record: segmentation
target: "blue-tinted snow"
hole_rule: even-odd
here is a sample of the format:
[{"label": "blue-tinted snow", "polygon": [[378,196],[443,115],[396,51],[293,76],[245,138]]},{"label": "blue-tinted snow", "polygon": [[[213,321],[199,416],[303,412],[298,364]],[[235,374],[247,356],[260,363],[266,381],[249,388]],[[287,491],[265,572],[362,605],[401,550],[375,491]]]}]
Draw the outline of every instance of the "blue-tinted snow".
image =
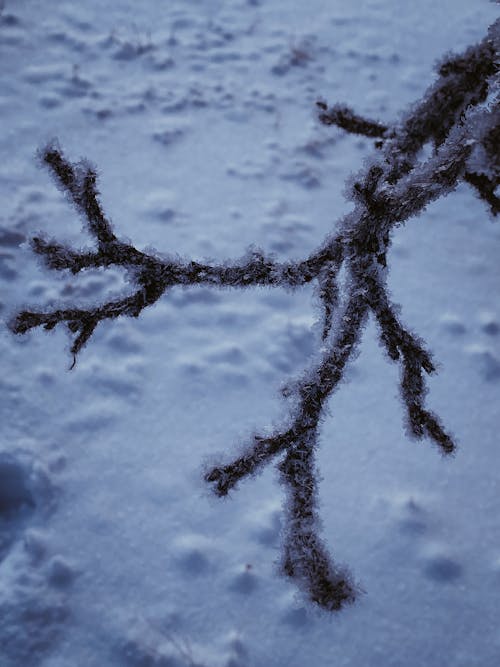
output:
[{"label": "blue-tinted snow", "polygon": [[[315,296],[309,288],[295,294],[264,289],[242,292],[176,288],[140,319],[101,324],[71,374],[67,337],[61,329],[14,338],[2,323],[0,484],[7,474],[11,483],[0,492],[0,663],[2,667],[203,666],[208,667],[319,666],[493,667],[499,664],[500,509],[498,440],[500,385],[499,231],[468,188],[462,187],[396,232],[391,254],[390,287],[407,323],[425,338],[441,368],[430,384],[429,403],[455,433],[461,445],[455,459],[444,461],[430,444],[407,441],[397,389],[397,371],[380,352],[371,323],[364,334],[360,355],[332,400],[323,427],[318,458],[324,539],[338,561],[348,563],[365,592],[353,606],[332,617],[315,611],[297,595],[295,586],[277,574],[282,493],[272,468],[242,484],[225,502],[212,497],[202,481],[203,464],[234,451],[254,432],[281,422],[287,412],[279,388],[300,372],[316,347]],[[127,288],[119,271],[97,271],[77,277],[43,270],[24,242],[36,232],[82,248],[91,244],[77,215],[35,160],[35,150],[56,136],[71,160],[86,157],[98,166],[102,203],[120,235],[161,253],[217,260],[240,256],[253,243],[285,260],[306,256],[351,206],[341,197],[345,180],[372,150],[370,141],[317,125],[312,111],[318,98],[349,103],[360,112],[388,123],[432,83],[434,60],[480,39],[499,9],[487,0],[424,0],[414,3],[384,0],[284,2],[279,0],[183,0],[134,2],[6,0],[0,20],[1,210],[0,246],[1,314],[5,319],[25,304],[94,303]]]}]

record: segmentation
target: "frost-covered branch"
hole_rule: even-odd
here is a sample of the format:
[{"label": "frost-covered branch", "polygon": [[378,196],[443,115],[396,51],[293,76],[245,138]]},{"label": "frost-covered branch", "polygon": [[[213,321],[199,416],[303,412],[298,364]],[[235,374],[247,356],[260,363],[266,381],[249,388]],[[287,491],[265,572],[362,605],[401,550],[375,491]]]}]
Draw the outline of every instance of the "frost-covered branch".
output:
[{"label": "frost-covered branch", "polygon": [[[494,216],[500,211],[497,190],[500,173],[498,153],[500,126],[498,65],[496,60],[500,42],[500,21],[494,23],[483,42],[441,62],[436,82],[400,122],[391,126],[364,118],[345,106],[318,103],[320,122],[376,139],[374,157],[351,184],[354,210],[338,223],[337,232],[302,261],[281,263],[255,249],[238,261],[213,265],[146,253],[117,238],[99,203],[95,171],[85,163],[72,165],[54,143],[40,154],[56,181],[83,217],[97,245],[94,251],[78,252],[56,242],[34,237],[32,247],[51,269],[79,272],[92,267],[120,266],[127,270],[133,289],[131,295],[88,309],[65,308],[46,312],[23,311],[10,324],[15,334],[41,326],[48,330],[64,323],[75,337],[71,349],[75,359],[101,321],[122,316],[136,317],[175,285],[205,285],[240,288],[261,285],[297,288],[315,280],[322,310],[322,344],[318,360],[307,369],[287,394],[293,404],[287,425],[279,432],[254,436],[239,457],[209,469],[204,476],[218,496],[224,496],[240,482],[279,456],[280,477],[287,490],[282,569],[306,591],[309,598],[327,610],[336,610],[355,598],[355,587],[349,574],[331,561],[319,535],[316,505],[317,485],[314,464],[320,421],[329,398],[336,389],[359,342],[363,325],[371,314],[378,323],[380,339],[390,359],[401,366],[401,396],[406,408],[409,433],[417,438],[429,437],[443,454],[452,454],[456,446],[436,415],[425,407],[425,375],[436,370],[423,342],[402,323],[386,286],[388,253],[393,228],[421,212],[429,203],[449,193],[462,181],[471,184]],[[431,141],[435,152],[423,162],[418,159],[421,149]],[[342,267],[347,278],[341,291],[337,276]]]}]

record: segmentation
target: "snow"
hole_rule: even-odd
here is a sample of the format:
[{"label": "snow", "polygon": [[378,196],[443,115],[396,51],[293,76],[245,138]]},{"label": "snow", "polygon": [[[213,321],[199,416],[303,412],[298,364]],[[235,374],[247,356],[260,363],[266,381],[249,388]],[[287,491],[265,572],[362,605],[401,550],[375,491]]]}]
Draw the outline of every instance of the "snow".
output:
[{"label": "snow", "polygon": [[392,0],[281,2],[277,0],[217,0],[116,2],[7,0],[0,17],[1,210],[0,219],[1,336],[0,553],[0,667],[146,667],[369,666],[494,667],[499,664],[500,507],[498,442],[500,383],[499,227],[465,184],[396,231],[389,259],[389,284],[404,321],[425,340],[441,368],[430,380],[428,401],[461,445],[454,459],[443,459],[429,442],[413,442],[405,436],[396,369],[379,347],[373,321],[364,332],[359,355],[329,405],[322,427],[319,457],[322,536],[337,562],[348,565],[365,593],[338,614],[323,613],[302,598],[293,582],[278,574],[283,493],[273,466],[241,484],[224,500],[213,497],[202,476],[208,462],[228,458],[253,435],[282,422],[287,410],[279,389],[301,373],[318,346],[317,303],[312,287],[299,290],[175,288],[138,318],[101,323],[71,373],[68,337],[61,327],[14,337],[5,323],[24,306],[97,303],[128,288],[119,270],[102,270],[76,276],[43,269],[25,241],[38,233],[80,249],[92,244],[76,212],[37,163],[35,152],[55,136],[70,160],[89,159],[98,169],[101,201],[119,237],[166,255],[219,261],[243,256],[251,243],[284,260],[306,257],[352,206],[342,195],[346,180],[373,151],[372,142],[318,125],[313,112],[317,99],[348,104],[365,116],[392,123],[433,82],[435,59],[480,40],[499,10],[486,0],[403,3]]}]

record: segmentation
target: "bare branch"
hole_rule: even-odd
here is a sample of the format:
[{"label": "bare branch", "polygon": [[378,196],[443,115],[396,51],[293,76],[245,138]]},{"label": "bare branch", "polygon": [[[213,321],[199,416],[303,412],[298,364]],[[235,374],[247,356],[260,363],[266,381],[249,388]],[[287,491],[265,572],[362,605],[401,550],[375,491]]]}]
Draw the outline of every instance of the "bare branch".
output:
[{"label": "bare branch", "polygon": [[[482,42],[457,56],[449,57],[440,65],[438,78],[421,100],[399,123],[389,126],[361,117],[345,106],[318,103],[321,123],[338,126],[349,132],[376,138],[379,150],[370,164],[359,175],[352,187],[353,211],[338,223],[336,234],[325,239],[319,248],[301,261],[280,263],[256,249],[238,261],[214,265],[145,253],[116,237],[99,203],[95,170],[83,163],[72,165],[54,143],[41,154],[60,187],[84,217],[97,249],[80,253],[55,241],[33,238],[32,247],[51,269],[78,273],[89,268],[117,266],[127,270],[133,294],[89,309],[66,308],[45,312],[21,311],[10,324],[17,335],[38,327],[50,330],[62,322],[75,337],[70,350],[75,359],[101,321],[122,316],[136,317],[174,285],[204,285],[239,288],[260,285],[296,289],[315,280],[322,316],[321,349],[287,396],[293,403],[287,427],[266,436],[256,435],[240,457],[207,470],[205,478],[218,496],[225,496],[241,480],[257,472],[279,455],[279,474],[288,496],[285,515],[282,567],[315,603],[332,612],[355,599],[355,588],[349,575],[333,563],[319,537],[314,459],[321,419],[330,396],[336,389],[359,342],[362,329],[370,313],[376,318],[384,348],[401,370],[400,392],[406,408],[410,434],[418,438],[429,437],[445,455],[453,452],[456,446],[435,415],[425,407],[426,388],[423,375],[435,372],[435,366],[422,341],[402,324],[389,298],[386,284],[387,258],[392,230],[423,210],[432,201],[450,193],[461,180],[470,183],[495,216],[498,212],[498,145],[500,114],[495,94],[499,85],[495,55],[500,49],[500,21],[495,22]],[[418,152],[428,142],[434,143],[434,154],[424,162],[418,161]],[[338,278],[341,268],[347,278],[341,290]]]},{"label": "bare branch", "polygon": [[368,120],[356,114],[348,107],[338,104],[330,107],[320,101],[316,103],[320,110],[319,117],[320,122],[326,125],[335,125],[348,132],[354,134],[358,134],[373,138],[378,137],[384,137],[388,128],[377,121]]}]

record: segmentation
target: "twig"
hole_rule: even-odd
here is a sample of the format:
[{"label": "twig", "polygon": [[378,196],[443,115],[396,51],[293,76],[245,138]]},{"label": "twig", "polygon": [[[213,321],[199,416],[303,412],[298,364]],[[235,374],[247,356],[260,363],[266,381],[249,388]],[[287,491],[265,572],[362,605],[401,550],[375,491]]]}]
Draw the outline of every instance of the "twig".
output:
[{"label": "twig", "polygon": [[[127,269],[136,290],[130,295],[87,310],[70,308],[44,312],[22,311],[11,321],[12,332],[19,334],[40,326],[50,329],[63,322],[75,337],[71,349],[74,361],[101,321],[124,316],[136,317],[175,285],[210,285],[215,287],[286,286],[294,290],[312,281],[317,281],[323,320],[321,359],[296,382],[295,401],[288,426],[276,434],[256,435],[240,457],[206,471],[205,478],[218,496],[224,496],[241,480],[259,470],[273,458],[281,456],[278,468],[289,499],[286,504],[282,570],[307,592],[309,598],[325,609],[337,610],[355,598],[355,587],[349,574],[332,563],[318,535],[314,459],[321,416],[359,342],[362,327],[371,313],[378,323],[380,339],[392,361],[401,368],[401,395],[405,405],[410,433],[417,438],[430,437],[444,456],[452,453],[456,446],[435,415],[424,407],[426,390],[423,372],[430,374],[436,369],[421,340],[402,324],[389,297],[386,282],[388,252],[392,230],[423,210],[431,202],[451,192],[461,180],[470,183],[495,216],[499,210],[499,199],[494,193],[499,181],[498,142],[500,123],[498,69],[495,58],[499,50],[500,23],[494,23],[483,41],[440,64],[438,80],[399,124],[389,126],[364,118],[343,106],[318,103],[320,122],[376,139],[377,153],[371,164],[361,172],[351,188],[355,209],[338,223],[338,231],[303,261],[279,263],[257,250],[236,262],[215,265],[165,258],[140,251],[116,237],[101,208],[96,187],[96,172],[87,164],[72,165],[54,143],[40,154],[56,181],[84,218],[97,246],[95,251],[77,252],[54,241],[33,238],[32,250],[42,256],[49,268],[77,273],[92,267],[120,266]],[[434,154],[422,163],[417,154],[428,141],[434,144]],[[337,273],[344,268],[348,285],[341,295]]]}]

